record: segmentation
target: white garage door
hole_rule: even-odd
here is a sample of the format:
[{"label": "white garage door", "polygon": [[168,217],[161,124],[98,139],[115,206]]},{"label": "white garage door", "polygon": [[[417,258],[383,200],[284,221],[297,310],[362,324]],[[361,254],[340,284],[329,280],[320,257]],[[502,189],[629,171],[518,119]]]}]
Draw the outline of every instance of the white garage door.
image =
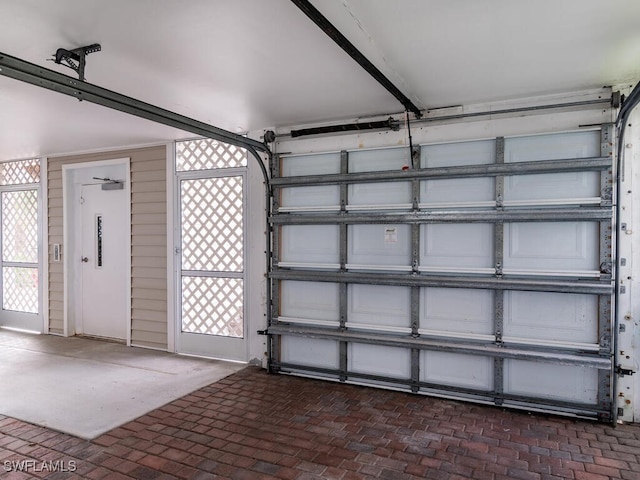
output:
[{"label": "white garage door", "polygon": [[419,146],[411,157],[408,147],[281,156],[274,168],[275,210],[271,220],[274,230],[273,307],[271,368],[277,371],[309,375],[522,408],[539,409],[609,420],[612,412],[611,279],[612,173],[611,128],[607,126],[587,131]]}]

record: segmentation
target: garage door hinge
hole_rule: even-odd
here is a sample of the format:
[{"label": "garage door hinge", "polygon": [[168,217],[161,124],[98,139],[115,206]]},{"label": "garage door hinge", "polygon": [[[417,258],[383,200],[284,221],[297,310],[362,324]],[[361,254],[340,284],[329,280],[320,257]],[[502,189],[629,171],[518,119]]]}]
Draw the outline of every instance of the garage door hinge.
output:
[{"label": "garage door hinge", "polygon": [[634,374],[635,373],[637,373],[631,369],[627,369],[623,368],[619,365],[615,367],[615,373],[622,377],[626,376],[630,376]]}]

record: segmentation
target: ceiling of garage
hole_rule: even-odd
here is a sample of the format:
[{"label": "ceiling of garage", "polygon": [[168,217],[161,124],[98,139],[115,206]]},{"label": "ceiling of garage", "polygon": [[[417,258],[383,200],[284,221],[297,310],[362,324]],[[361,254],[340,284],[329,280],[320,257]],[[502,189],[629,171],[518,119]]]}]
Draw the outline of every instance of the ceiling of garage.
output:
[{"label": "ceiling of garage", "polygon": [[[55,0],[1,0],[0,5],[0,51],[75,77],[75,72],[47,60],[60,47],[70,49],[94,43],[101,43],[103,51],[88,55],[86,77],[89,82],[235,132],[311,122],[399,112],[401,105],[287,0]],[[488,0],[481,2],[462,0],[313,0],[315,6],[420,108],[432,108],[636,82],[640,79],[640,3],[636,0],[537,0]],[[0,160],[152,143],[191,135],[0,76]]]}]

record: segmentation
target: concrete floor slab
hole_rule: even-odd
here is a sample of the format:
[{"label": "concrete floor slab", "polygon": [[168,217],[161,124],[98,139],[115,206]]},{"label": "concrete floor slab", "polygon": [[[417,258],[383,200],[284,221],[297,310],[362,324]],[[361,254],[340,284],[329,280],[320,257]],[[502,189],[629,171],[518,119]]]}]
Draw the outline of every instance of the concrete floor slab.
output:
[{"label": "concrete floor slab", "polygon": [[244,368],[243,364],[182,356],[169,353],[126,346],[121,344],[76,337],[66,338],[48,335],[32,335],[0,329],[0,375],[4,388],[0,388],[0,414],[71,434],[86,439],[90,439],[202,387],[208,385]]}]

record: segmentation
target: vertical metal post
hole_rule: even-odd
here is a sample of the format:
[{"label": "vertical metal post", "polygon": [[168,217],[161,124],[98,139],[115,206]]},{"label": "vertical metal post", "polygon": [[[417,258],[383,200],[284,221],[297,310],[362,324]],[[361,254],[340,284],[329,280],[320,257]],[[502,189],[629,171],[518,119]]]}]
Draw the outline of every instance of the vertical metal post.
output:
[{"label": "vertical metal post", "polygon": [[[612,307],[613,295],[600,295],[598,299],[599,307],[599,316],[598,320],[599,330],[599,354],[604,357],[610,358],[613,366],[609,371],[605,370],[598,370],[598,392],[597,396],[599,405],[602,409],[611,412],[611,417],[615,423],[616,414],[614,410],[616,406],[616,401],[613,397],[615,377],[613,372],[615,364],[614,337],[617,333],[615,329],[616,321],[613,317],[613,311]],[[611,158],[611,166],[600,173],[600,188],[601,206],[613,208],[614,196],[614,181],[613,177],[614,157],[614,124],[606,123],[601,126],[601,147],[600,156]],[[612,282],[614,270],[613,255],[613,225],[611,221],[602,221],[599,225],[600,242],[599,246],[600,280],[604,282]]]},{"label": "vertical metal post", "polygon": [[[412,337],[419,337],[420,309],[420,287],[411,287],[410,298],[410,316]],[[411,263],[413,275],[419,275],[420,253],[420,236],[421,224],[411,224]],[[411,390],[415,393],[419,392],[420,372],[420,358],[421,354],[419,349],[411,349]],[[416,179],[412,179],[412,209],[415,213],[419,211],[420,196],[420,181]],[[412,168],[415,169],[420,168],[421,151],[420,146],[415,146],[411,152]]]},{"label": "vertical metal post", "polygon": [[[348,225],[342,223],[339,227],[339,253],[340,271],[345,272],[348,259]],[[339,309],[340,331],[346,330],[346,326],[348,314],[348,285],[345,283],[339,283]],[[339,359],[340,381],[343,382],[347,380],[348,362],[348,343],[342,340],[339,344]],[[340,185],[340,214],[346,214],[346,208],[348,201],[348,186],[345,182]],[[348,161],[349,155],[347,151],[341,151],[340,158],[340,174],[347,174],[349,170]]]},{"label": "vertical metal post", "polygon": [[[497,288],[494,292],[494,334],[496,345],[502,346],[502,339],[504,328],[504,309],[505,291]],[[504,245],[504,223],[498,221],[494,227],[494,259],[495,275],[500,278],[503,273]],[[504,383],[504,358],[494,357],[494,402],[498,405],[502,404],[502,398]],[[504,188],[504,176],[500,175],[495,177],[495,193],[496,209],[500,211],[503,207],[505,186]],[[505,142],[504,137],[497,137],[495,148],[495,164],[503,164],[505,159]]]},{"label": "vertical metal post", "polygon": [[[276,324],[280,311],[280,296],[281,282],[276,279],[267,279],[271,284],[271,299],[269,317],[269,326]],[[268,360],[270,372],[277,372],[280,368],[272,366],[281,364],[281,340],[280,336],[269,335],[267,340],[269,344],[268,350],[270,353]],[[277,270],[280,257],[281,230],[283,226],[274,225],[272,231],[271,256],[271,267],[272,271]],[[271,155],[270,160],[271,179],[280,177],[281,169],[280,155]],[[272,213],[277,214],[280,204],[281,188],[274,186],[272,190]]]}]

